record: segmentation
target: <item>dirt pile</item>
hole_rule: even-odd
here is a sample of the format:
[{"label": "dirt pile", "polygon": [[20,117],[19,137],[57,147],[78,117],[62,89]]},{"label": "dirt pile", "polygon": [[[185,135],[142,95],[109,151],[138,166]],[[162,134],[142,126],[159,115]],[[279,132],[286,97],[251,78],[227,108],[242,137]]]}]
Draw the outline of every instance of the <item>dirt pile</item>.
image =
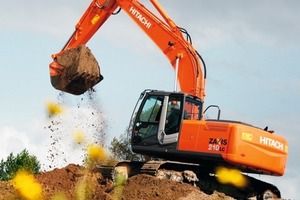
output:
[{"label": "dirt pile", "polygon": [[[231,198],[221,193],[216,192],[212,195],[208,195],[200,191],[199,188],[185,183],[180,183],[168,180],[162,180],[149,175],[142,174],[130,177],[124,186],[115,187],[112,181],[104,178],[99,171],[89,171],[78,165],[70,164],[63,168],[41,173],[35,176],[36,180],[41,184],[42,188],[43,199],[48,200],[71,200],[75,199],[82,200],[144,200],[191,200],[195,199],[199,200],[204,199],[214,200],[219,199],[223,199],[230,200]],[[14,188],[12,182],[8,181],[9,182],[0,182],[0,200],[12,200],[23,199]]]}]

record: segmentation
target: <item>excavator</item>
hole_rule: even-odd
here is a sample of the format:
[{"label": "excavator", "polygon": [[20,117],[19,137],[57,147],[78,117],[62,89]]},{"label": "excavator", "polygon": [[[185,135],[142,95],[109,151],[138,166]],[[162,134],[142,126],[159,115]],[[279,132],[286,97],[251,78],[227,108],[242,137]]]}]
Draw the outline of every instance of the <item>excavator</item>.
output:
[{"label": "excavator", "polygon": [[[203,59],[193,46],[191,37],[185,29],[177,26],[162,7],[157,0],[150,0],[155,13],[148,8],[138,0],[93,0],[90,4],[76,25],[75,30],[61,51],[52,55],[53,60],[49,65],[51,82],[53,87],[61,91],[76,95],[80,95],[91,89],[103,79],[98,64],[83,65],[81,51],[90,39],[110,17],[118,14],[122,9],[135,23],[157,46],[168,59],[175,73],[174,91],[146,90],[142,92],[132,114],[130,124],[130,133],[131,149],[135,153],[155,158],[149,161],[126,161],[118,163],[114,168],[125,167],[129,176],[139,173],[157,174],[160,169],[180,171],[189,170],[195,173],[200,188],[208,193],[217,190],[222,191],[237,199],[255,198],[260,199],[281,198],[280,190],[274,185],[254,178],[248,174],[282,176],[285,171],[288,153],[288,144],[285,138],[266,128],[260,128],[243,122],[237,121],[220,119],[220,109],[215,104],[204,109],[206,74],[206,67]],[[240,171],[247,181],[247,185],[243,187],[234,186],[230,184],[218,183],[216,169],[221,166]],[[205,119],[205,113],[212,108],[217,108],[218,112],[216,119]],[[62,62],[60,58],[67,54],[67,62]],[[69,51],[75,52],[73,58]],[[84,55],[90,55],[89,51]]]}]

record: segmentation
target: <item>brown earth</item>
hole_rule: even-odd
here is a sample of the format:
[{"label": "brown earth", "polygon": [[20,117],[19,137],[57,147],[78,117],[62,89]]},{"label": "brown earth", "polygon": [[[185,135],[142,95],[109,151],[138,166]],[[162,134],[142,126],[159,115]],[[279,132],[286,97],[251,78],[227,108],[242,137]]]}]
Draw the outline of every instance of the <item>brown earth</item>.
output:
[{"label": "brown earth", "polygon": [[[93,171],[89,171],[78,165],[70,164],[63,168],[45,172],[35,175],[36,180],[41,184],[43,192],[43,199],[48,200],[88,200],[86,199],[93,200],[191,200],[195,199],[199,200],[204,199],[212,200],[221,199],[229,200],[233,198],[224,195],[224,194],[216,192],[211,195],[208,195],[200,191],[199,188],[185,183],[181,183],[168,180],[164,180],[148,175],[142,174],[130,177],[124,186],[115,186],[111,180],[103,178],[100,172]],[[11,181],[0,182],[0,200],[14,200],[23,199],[20,195],[17,190],[15,190]]]}]

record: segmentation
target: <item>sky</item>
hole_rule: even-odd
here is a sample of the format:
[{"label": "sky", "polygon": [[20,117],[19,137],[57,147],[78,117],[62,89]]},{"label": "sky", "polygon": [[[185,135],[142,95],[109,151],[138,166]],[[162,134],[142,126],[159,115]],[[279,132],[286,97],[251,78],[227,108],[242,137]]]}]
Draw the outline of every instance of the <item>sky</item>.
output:
[{"label": "sky", "polygon": [[[74,26],[91,1],[38,1],[29,0],[22,2],[6,1],[1,3],[0,34],[0,68],[2,73],[0,88],[1,94],[0,103],[0,159],[5,159],[10,152],[18,153],[25,148],[38,157],[44,169],[73,162],[80,162],[83,155],[82,146],[71,143],[72,133],[77,130],[89,132],[89,141],[104,140],[108,145],[113,137],[119,137],[127,128],[132,111],[139,95],[145,89],[173,90],[174,73],[168,61],[160,51],[142,31],[122,12],[116,16],[112,16],[87,44],[99,62],[104,80],[95,87],[96,92],[92,95],[73,96],[59,92],[51,86],[48,66],[51,61],[51,55],[60,51],[74,30]],[[280,177],[259,176],[258,178],[272,183],[279,187],[284,198],[295,199],[300,196],[299,186],[300,180],[298,172],[299,164],[298,158],[300,135],[300,107],[298,102],[300,97],[300,24],[300,2],[296,0],[255,0],[249,1],[223,0],[192,0],[188,1],[178,0],[159,0],[160,3],[177,25],[186,29],[192,37],[193,45],[205,60],[207,68],[207,78],[205,106],[216,104],[222,109],[221,118],[242,121],[263,128],[267,126],[287,139],[289,143],[289,154],[285,176]],[[49,101],[62,103],[65,107],[64,115],[52,118],[47,115],[46,105]],[[65,158],[60,161],[53,161],[52,154]],[[148,7],[150,1],[140,1]],[[105,135],[98,136],[99,130],[104,131]]]}]

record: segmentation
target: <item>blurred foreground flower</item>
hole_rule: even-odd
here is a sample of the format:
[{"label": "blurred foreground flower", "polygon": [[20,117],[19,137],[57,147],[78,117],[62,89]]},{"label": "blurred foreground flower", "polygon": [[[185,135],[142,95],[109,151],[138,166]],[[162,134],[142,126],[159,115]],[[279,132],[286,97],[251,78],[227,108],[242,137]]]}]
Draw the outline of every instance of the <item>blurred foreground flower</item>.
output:
[{"label": "blurred foreground flower", "polygon": [[82,144],[85,140],[85,136],[84,132],[80,130],[76,130],[73,135],[74,137],[74,141],[78,144]]},{"label": "blurred foreground flower", "polygon": [[24,170],[19,170],[16,174],[12,181],[13,185],[13,186],[20,194],[23,198],[30,200],[38,200],[42,199],[42,188],[40,184],[36,181],[33,175],[34,174],[29,173]]},{"label": "blurred foreground flower", "polygon": [[105,149],[101,146],[96,144],[89,144],[87,148],[87,156],[86,160],[88,167],[92,168],[93,167],[97,164],[102,163],[107,160],[108,157],[106,151],[105,153]]},{"label": "blurred foreground flower", "polygon": [[247,180],[243,174],[241,174],[239,170],[235,169],[230,169],[223,167],[219,167],[218,169],[217,167],[216,173],[217,179],[220,183],[225,184],[231,184],[237,187],[242,188],[247,186]]},{"label": "blurred foreground flower", "polygon": [[50,118],[51,117],[62,113],[63,109],[62,106],[56,103],[49,101],[48,101],[46,105],[48,114]]},{"label": "blurred foreground flower", "polygon": [[105,150],[102,146],[96,144],[92,144],[88,146],[88,158],[91,160],[96,160],[94,161],[101,160],[105,160],[107,157]]}]

